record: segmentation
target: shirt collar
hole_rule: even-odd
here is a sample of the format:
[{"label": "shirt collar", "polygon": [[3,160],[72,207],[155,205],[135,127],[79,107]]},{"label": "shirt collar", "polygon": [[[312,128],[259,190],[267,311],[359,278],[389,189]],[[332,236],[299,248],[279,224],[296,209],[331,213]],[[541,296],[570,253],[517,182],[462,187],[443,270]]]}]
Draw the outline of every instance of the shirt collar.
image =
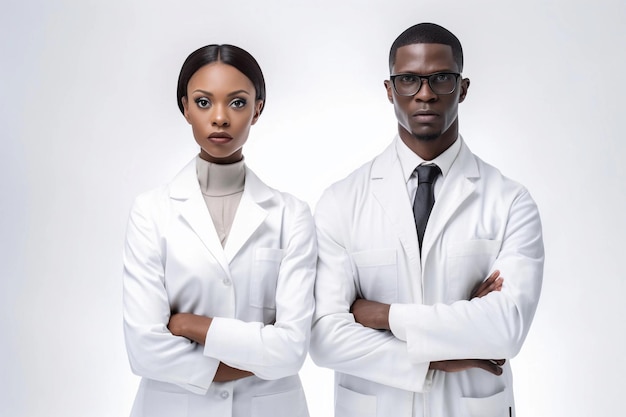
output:
[{"label": "shirt collar", "polygon": [[441,169],[442,175],[445,178],[458,154],[461,147],[461,137],[459,136],[452,145],[441,154],[431,161],[426,161],[413,152],[398,136],[396,140],[396,150],[402,169],[405,182],[408,183],[416,167],[425,163],[431,163],[435,164]]},{"label": "shirt collar", "polygon": [[245,166],[244,159],[231,164],[217,164],[206,161],[198,155],[196,158],[196,169],[200,188],[203,194],[209,196],[224,196],[234,194],[243,191],[245,180]]}]

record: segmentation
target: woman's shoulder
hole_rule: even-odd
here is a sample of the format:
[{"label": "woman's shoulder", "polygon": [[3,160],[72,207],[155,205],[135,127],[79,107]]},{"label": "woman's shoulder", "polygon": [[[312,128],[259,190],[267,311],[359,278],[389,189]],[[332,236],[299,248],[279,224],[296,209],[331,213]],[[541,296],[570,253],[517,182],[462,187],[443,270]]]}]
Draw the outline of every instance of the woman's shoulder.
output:
[{"label": "woman's shoulder", "polygon": [[267,184],[263,181],[251,170],[247,167],[246,172],[246,186],[248,192],[257,203],[267,206],[282,206],[285,210],[299,213],[306,212],[310,213],[310,207],[306,202],[289,192],[277,189]]},{"label": "woman's shoulder", "polygon": [[140,194],[135,197],[131,210],[131,217],[140,216],[140,217],[156,219],[166,215],[169,211],[169,184],[165,184],[140,193]]},{"label": "woman's shoulder", "polygon": [[305,202],[289,192],[281,190],[267,184],[252,170],[246,166],[246,177],[245,181],[246,187],[250,193],[256,199],[260,201],[264,199],[274,199],[278,201],[281,201],[287,204],[292,204],[299,205],[306,204]]}]

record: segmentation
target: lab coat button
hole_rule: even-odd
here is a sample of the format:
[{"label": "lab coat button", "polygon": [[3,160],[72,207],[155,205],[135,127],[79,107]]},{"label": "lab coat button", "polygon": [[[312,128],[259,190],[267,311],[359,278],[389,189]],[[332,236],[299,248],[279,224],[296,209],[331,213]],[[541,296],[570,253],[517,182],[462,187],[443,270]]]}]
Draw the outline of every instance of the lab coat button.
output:
[{"label": "lab coat button", "polygon": [[231,284],[231,280],[227,278],[226,277],[223,281],[223,284],[226,286],[230,286]]},{"label": "lab coat button", "polygon": [[230,394],[229,393],[228,391],[222,391],[220,394],[221,398],[224,399],[228,399]]}]

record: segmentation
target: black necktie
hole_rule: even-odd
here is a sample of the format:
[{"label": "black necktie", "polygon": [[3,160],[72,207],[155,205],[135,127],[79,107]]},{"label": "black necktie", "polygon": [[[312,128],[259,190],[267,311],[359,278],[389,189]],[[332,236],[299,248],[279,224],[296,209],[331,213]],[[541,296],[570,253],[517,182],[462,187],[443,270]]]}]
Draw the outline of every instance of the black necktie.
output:
[{"label": "black necktie", "polygon": [[421,252],[423,237],[428,220],[434,204],[434,188],[433,184],[436,178],[441,172],[438,166],[434,165],[421,165],[416,168],[418,179],[418,185],[413,206],[413,210],[418,237],[419,247]]}]

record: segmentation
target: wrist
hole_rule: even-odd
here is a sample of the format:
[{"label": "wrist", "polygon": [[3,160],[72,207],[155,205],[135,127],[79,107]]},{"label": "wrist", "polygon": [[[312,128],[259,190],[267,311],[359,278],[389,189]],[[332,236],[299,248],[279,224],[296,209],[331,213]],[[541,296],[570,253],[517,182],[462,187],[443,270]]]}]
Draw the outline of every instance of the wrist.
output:
[{"label": "wrist", "polygon": [[377,319],[377,328],[379,329],[390,330],[389,319],[390,305],[388,304],[381,304],[378,312]]}]

